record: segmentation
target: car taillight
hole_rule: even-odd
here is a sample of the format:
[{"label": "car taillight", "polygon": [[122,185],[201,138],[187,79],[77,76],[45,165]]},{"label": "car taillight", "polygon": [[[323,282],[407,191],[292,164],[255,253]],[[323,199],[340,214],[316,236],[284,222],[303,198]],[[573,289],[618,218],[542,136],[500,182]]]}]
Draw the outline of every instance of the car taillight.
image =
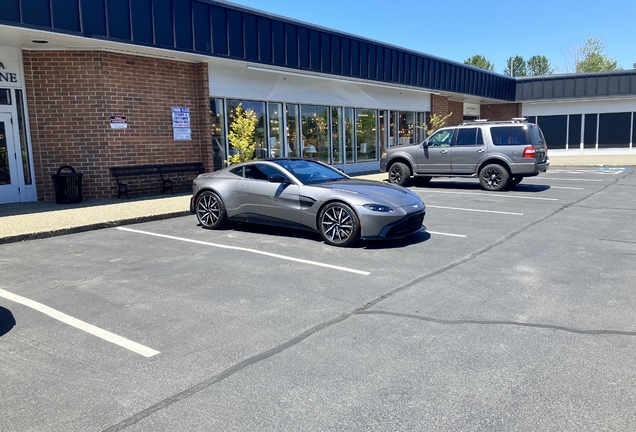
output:
[{"label": "car taillight", "polygon": [[525,148],[524,149],[523,154],[523,158],[535,158],[536,152],[534,148],[535,147],[529,146]]}]

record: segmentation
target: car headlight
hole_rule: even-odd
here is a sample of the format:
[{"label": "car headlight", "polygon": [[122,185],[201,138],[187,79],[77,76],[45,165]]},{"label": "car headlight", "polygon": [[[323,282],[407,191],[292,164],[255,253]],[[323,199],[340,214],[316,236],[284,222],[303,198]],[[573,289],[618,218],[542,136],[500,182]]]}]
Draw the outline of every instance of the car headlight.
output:
[{"label": "car headlight", "polygon": [[394,210],[390,207],[384,205],[376,204],[364,204],[363,207],[372,211],[383,212],[393,212]]}]

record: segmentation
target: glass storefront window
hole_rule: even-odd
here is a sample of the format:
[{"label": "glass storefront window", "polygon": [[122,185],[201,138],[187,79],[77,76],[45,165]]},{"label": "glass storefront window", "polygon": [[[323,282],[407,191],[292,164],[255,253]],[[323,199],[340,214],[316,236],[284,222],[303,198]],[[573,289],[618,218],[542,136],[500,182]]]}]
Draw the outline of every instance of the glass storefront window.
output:
[{"label": "glass storefront window", "polygon": [[416,130],[416,142],[419,143],[423,142],[426,138],[426,114],[422,112],[416,113],[417,117],[417,122],[415,132]]},{"label": "glass storefront window", "polygon": [[333,164],[344,164],[343,149],[342,120],[342,108],[332,108],[332,144]]},{"label": "glass storefront window", "polygon": [[15,91],[16,95],[16,99],[18,122],[20,144],[23,168],[24,184],[28,185],[32,184],[32,176],[30,166],[29,148],[27,140],[25,118],[26,114],[24,108],[22,90],[16,89]]},{"label": "glass storefront window", "polygon": [[318,160],[324,162],[329,163],[329,148],[330,144],[329,127],[329,111],[328,107],[322,106],[301,105],[301,112],[302,153],[303,158]]},{"label": "glass storefront window", "polygon": [[286,129],[287,141],[286,148],[287,152],[286,156],[293,157],[297,157],[300,155],[298,141],[299,134],[298,130],[299,126],[299,106],[295,104],[286,104]]},{"label": "glass storefront window", "polygon": [[5,126],[5,122],[0,122],[0,185],[7,184],[11,184],[10,168],[9,166],[8,145],[6,135]]},{"label": "glass storefront window", "polygon": [[388,127],[387,122],[389,118],[388,111],[380,111],[379,120],[379,131],[380,155],[383,153],[387,146],[387,137]]},{"label": "glass storefront window", "polygon": [[224,104],[222,99],[211,99],[210,102],[211,129],[212,141],[212,146],[214,171],[221,169],[226,165],[225,124]]},{"label": "glass storefront window", "polygon": [[268,137],[269,141],[269,151],[270,157],[279,157],[283,156],[282,139],[283,117],[283,109],[281,103],[268,103],[268,111],[269,133]]},{"label": "glass storefront window", "polygon": [[357,150],[357,162],[373,161],[377,160],[377,110],[366,110],[356,109],[356,128]]},{"label": "glass storefront window", "polygon": [[[240,104],[245,111],[253,111],[256,116],[258,122],[257,123],[254,136],[255,150],[254,156],[256,159],[268,157],[267,152],[267,147],[265,143],[265,103],[263,102],[229,100],[227,100],[228,126],[230,129],[235,116],[235,110]],[[235,154],[236,150],[233,149],[230,142],[229,154]]]},{"label": "glass storefront window", "polygon": [[12,104],[11,100],[11,96],[10,89],[0,89],[0,105],[10,105]]},{"label": "glass storefront window", "polygon": [[400,145],[405,145],[414,143],[415,125],[415,112],[400,112],[399,117],[399,141]]},{"label": "glass storefront window", "polygon": [[389,146],[395,146],[399,144],[398,141],[397,127],[398,119],[398,111],[390,111],[389,132]]},{"label": "glass storefront window", "polygon": [[353,163],[355,162],[353,149],[355,140],[354,139],[355,127],[354,112],[354,108],[344,108],[345,116],[345,120],[344,125],[345,129],[344,136],[346,159],[346,163]]}]

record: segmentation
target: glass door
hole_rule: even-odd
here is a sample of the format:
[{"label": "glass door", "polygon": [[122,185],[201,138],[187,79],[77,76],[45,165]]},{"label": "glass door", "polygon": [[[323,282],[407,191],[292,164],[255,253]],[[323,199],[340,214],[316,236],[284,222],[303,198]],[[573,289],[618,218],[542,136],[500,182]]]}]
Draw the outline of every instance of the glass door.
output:
[{"label": "glass door", "polygon": [[0,204],[16,202],[20,202],[20,197],[19,180],[16,144],[14,140],[11,115],[7,113],[0,113]]}]

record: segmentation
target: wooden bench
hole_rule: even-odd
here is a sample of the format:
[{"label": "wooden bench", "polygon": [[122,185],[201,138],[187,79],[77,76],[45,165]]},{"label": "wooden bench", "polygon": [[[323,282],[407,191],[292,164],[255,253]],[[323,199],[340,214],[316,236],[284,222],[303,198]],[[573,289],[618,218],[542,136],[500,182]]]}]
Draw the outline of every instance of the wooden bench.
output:
[{"label": "wooden bench", "polygon": [[190,181],[198,175],[204,172],[203,164],[199,162],[191,163],[150,164],[146,165],[134,165],[114,167],[110,167],[110,170],[117,183],[118,191],[118,198],[125,194],[129,200],[132,185],[135,192],[152,191],[159,191],[159,186],[162,194],[169,190],[174,195],[174,185],[180,182]]}]

